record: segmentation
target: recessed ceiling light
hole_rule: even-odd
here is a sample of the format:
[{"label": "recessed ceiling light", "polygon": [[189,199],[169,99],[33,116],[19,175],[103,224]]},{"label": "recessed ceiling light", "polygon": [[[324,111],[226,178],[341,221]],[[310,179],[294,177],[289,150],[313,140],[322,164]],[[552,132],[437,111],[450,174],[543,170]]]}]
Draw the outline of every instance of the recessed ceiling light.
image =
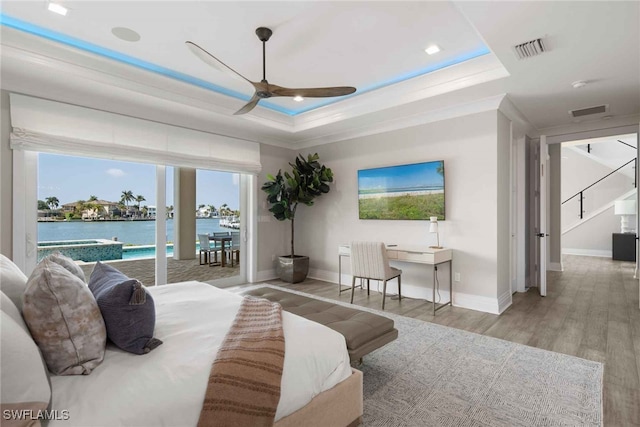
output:
[{"label": "recessed ceiling light", "polygon": [[48,4],[48,10],[61,15],[66,16],[68,9],[61,5],[56,3],[50,2]]},{"label": "recessed ceiling light", "polygon": [[578,89],[583,87],[587,85],[587,81],[581,80],[577,81],[574,82],[570,84],[574,89]]},{"label": "recessed ceiling light", "polygon": [[431,45],[425,49],[425,52],[430,55],[440,52],[440,50],[439,46],[435,45]]},{"label": "recessed ceiling light", "polygon": [[300,102],[304,100],[305,99],[301,96],[297,95],[298,96],[293,97],[293,100],[297,102]]},{"label": "recessed ceiling light", "polygon": [[141,37],[138,33],[131,29],[124,27],[114,27],[111,31],[113,35],[122,40],[130,42],[135,42],[139,41]]}]

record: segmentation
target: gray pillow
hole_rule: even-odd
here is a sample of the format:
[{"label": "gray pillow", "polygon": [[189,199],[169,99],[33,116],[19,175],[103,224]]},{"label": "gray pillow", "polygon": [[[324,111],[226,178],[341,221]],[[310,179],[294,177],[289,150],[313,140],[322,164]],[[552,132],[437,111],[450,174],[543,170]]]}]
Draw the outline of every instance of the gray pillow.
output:
[{"label": "gray pillow", "polygon": [[81,280],[86,283],[85,275],[82,269],[70,258],[66,256],[59,252],[56,252],[46,257],[50,260],[62,266]]},{"label": "gray pillow", "polygon": [[[0,314],[0,370],[2,374],[2,383],[0,400],[2,404],[1,408],[3,413],[7,410],[14,410],[18,411],[31,410],[35,414],[48,408],[51,397],[51,389],[48,379],[47,372],[37,347],[30,335],[8,314],[2,310]],[[5,419],[8,425],[40,425],[40,423],[23,422],[24,424],[14,423]]]},{"label": "gray pillow", "polygon": [[24,296],[23,316],[34,340],[41,350],[49,370],[54,374],[63,375],[88,374],[103,361],[106,343],[106,330],[101,314],[94,297],[84,282],[61,266],[45,258],[38,265],[29,278]]},{"label": "gray pillow", "polygon": [[27,277],[11,260],[0,253],[0,290],[6,294],[13,302],[20,312],[22,310],[22,298],[26,287]]},{"label": "gray pillow", "polygon": [[123,350],[136,354],[146,354],[163,342],[153,337],[155,325],[155,308],[153,299],[138,280],[129,278],[112,266],[97,261],[89,281],[89,288],[94,295],[106,324],[107,336],[114,344]]}]

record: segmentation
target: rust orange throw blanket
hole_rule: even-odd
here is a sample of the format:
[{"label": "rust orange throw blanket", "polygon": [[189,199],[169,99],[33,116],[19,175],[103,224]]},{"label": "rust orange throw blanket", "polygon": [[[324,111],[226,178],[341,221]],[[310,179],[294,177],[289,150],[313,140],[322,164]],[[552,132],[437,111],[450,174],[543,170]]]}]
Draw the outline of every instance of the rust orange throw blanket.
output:
[{"label": "rust orange throw blanket", "polygon": [[282,309],[280,305],[263,299],[245,297],[233,323],[219,350],[212,366],[198,427],[221,426],[273,426],[280,395],[281,379],[284,361],[284,337],[282,325]]}]

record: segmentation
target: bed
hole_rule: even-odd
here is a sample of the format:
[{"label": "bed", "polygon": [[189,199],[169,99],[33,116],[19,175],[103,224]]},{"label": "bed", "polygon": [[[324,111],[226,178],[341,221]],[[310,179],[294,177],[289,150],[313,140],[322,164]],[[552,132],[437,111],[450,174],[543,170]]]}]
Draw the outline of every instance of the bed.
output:
[{"label": "bed", "polygon": [[[108,343],[103,362],[89,375],[51,376],[52,409],[69,411],[70,420],[51,420],[49,426],[194,426],[198,421],[210,370],[217,351],[239,308],[242,297],[206,284],[194,281],[147,288],[154,298],[156,311],[156,323],[155,336],[164,342],[157,349],[143,356],[129,354]],[[285,359],[281,385],[282,391],[276,414],[276,426],[337,426],[358,425],[362,413],[362,373],[351,368],[344,337],[331,329],[293,314],[282,311],[285,340]]]}]

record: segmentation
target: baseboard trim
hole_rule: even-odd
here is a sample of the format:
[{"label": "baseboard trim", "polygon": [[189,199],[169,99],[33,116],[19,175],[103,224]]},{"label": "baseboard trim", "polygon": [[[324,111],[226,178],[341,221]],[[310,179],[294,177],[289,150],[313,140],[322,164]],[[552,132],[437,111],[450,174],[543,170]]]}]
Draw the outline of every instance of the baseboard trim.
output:
[{"label": "baseboard trim", "polygon": [[563,264],[560,262],[550,262],[547,267],[547,270],[550,271],[555,271],[562,272],[563,270]]},{"label": "baseboard trim", "polygon": [[261,282],[269,280],[277,279],[278,277],[276,270],[277,269],[270,269],[268,270],[262,270],[257,272],[256,277],[256,282]]},{"label": "baseboard trim", "polygon": [[610,250],[583,249],[576,248],[563,248],[561,253],[568,255],[593,256],[594,257],[603,257],[612,258],[612,251]]},{"label": "baseboard trim", "polygon": [[[464,293],[456,291],[454,286],[453,305],[457,307],[479,311],[494,314],[500,314],[510,306],[512,302],[510,291],[502,295],[500,299],[492,297],[488,297]],[[432,301],[432,288],[422,285],[416,285],[402,281],[402,294],[412,298],[424,299],[428,301]],[[338,283],[338,276],[337,272],[318,269],[310,269],[308,277],[313,279],[320,280],[332,283]],[[441,286],[439,290],[440,297],[440,301],[449,301],[449,291],[448,286]],[[387,292],[393,294],[397,294],[397,282],[393,280],[388,283]],[[351,275],[342,274],[341,284],[350,288],[351,284]],[[372,291],[377,289],[377,287],[372,286]],[[436,301],[439,297],[436,293]]]},{"label": "baseboard trim", "polygon": [[498,314],[501,314],[508,308],[512,305],[512,291],[510,290],[506,290],[498,299]]},{"label": "baseboard trim", "polygon": [[[454,306],[498,315],[501,314],[500,308],[500,304],[497,298],[481,296],[456,292],[454,292]],[[512,303],[510,302],[504,309],[505,309]]]}]

